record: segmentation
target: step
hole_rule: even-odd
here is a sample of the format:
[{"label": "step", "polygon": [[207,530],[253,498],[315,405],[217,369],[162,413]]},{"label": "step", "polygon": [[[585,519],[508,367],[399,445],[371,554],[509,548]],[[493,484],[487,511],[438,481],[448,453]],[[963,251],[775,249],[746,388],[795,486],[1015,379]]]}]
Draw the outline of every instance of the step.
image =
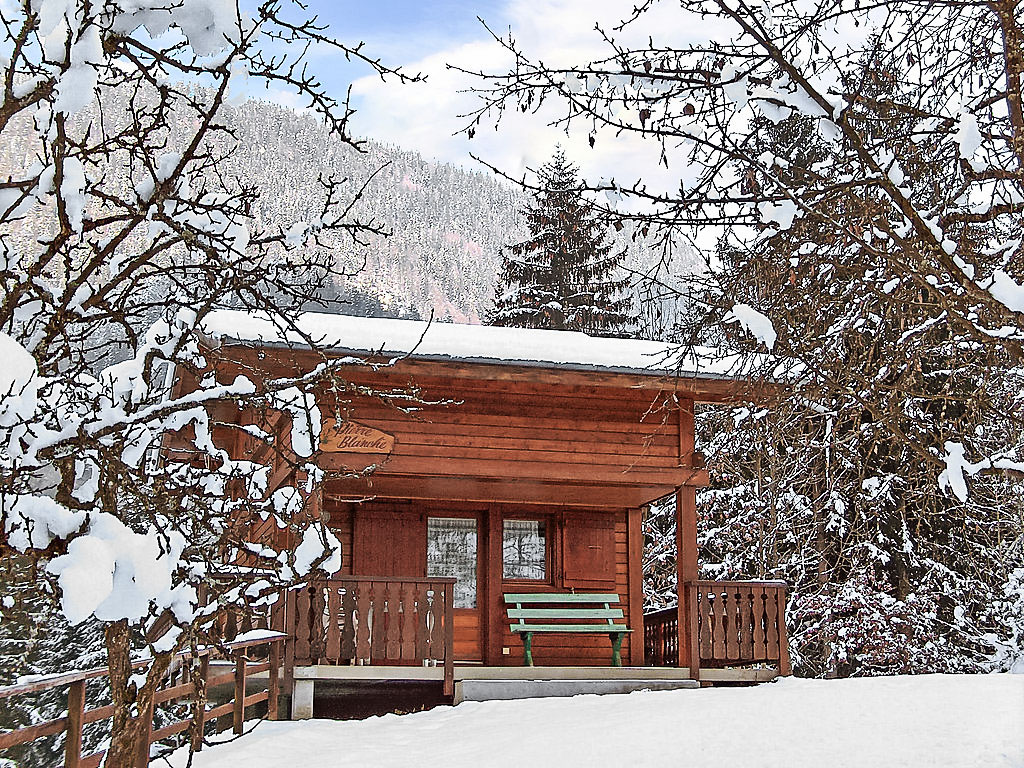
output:
[{"label": "step", "polygon": [[699,688],[700,684],[696,681],[688,679],[621,679],[464,679],[455,683],[455,704],[465,701],[480,701],[551,697],[567,697],[585,694],[618,694],[644,690],[671,690]]}]

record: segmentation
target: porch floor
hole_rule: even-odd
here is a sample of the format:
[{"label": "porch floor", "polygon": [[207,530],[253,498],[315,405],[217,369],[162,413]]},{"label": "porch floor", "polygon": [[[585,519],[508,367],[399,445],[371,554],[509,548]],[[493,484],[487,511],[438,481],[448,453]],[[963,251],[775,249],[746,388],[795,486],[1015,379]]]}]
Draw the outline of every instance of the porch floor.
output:
[{"label": "porch floor", "polygon": [[[488,666],[472,664],[456,664],[454,668],[454,681],[521,680],[554,681],[572,680],[613,681],[637,680],[642,681],[677,681],[690,679],[690,669],[673,667],[640,667],[582,666],[568,667],[546,666]],[[444,672],[442,666],[354,665],[315,665],[295,668],[294,675],[296,680],[331,680],[422,681],[443,680]],[[778,676],[778,668],[768,666],[720,669],[701,668],[700,682],[750,683],[771,681]]]}]

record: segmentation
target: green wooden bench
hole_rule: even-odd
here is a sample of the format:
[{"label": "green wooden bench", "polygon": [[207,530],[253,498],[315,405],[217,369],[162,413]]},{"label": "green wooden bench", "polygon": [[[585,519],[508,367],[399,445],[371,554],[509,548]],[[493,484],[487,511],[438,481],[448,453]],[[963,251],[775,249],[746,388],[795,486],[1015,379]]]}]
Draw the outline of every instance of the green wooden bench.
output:
[{"label": "green wooden bench", "polygon": [[[612,643],[612,666],[621,666],[621,643],[625,634],[632,631],[624,624],[613,621],[623,619],[623,609],[609,607],[620,602],[618,594],[564,593],[513,593],[504,595],[512,632],[521,635],[524,646],[524,666],[533,666],[532,645],[533,635],[555,633],[608,634]],[[539,620],[546,620],[552,623],[533,623]]]}]

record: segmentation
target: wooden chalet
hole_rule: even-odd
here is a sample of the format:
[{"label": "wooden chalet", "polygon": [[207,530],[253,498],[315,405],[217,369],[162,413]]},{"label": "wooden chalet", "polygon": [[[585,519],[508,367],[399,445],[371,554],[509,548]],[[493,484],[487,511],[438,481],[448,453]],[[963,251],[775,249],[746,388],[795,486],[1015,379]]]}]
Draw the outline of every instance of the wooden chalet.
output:
[{"label": "wooden chalet", "polygon": [[[654,342],[598,338],[572,333],[306,314],[301,330],[330,354],[363,360],[343,370],[336,385],[316,395],[324,417],[316,463],[328,473],[313,495],[311,513],[324,519],[343,545],[343,568],[337,575],[290,592],[272,616],[272,626],[287,632],[284,676],[291,688],[293,716],[311,716],[315,680],[430,680],[457,697],[539,695],[525,681],[563,692],[691,685],[719,681],[757,681],[788,673],[782,583],[710,582],[698,579],[695,493],[709,478],[694,444],[694,404],[733,399],[740,382],[729,373],[734,361],[692,354],[681,356],[670,346]],[[296,333],[285,334],[264,319],[223,310],[206,321],[218,377],[275,377],[309,370],[322,361]],[[647,504],[670,495],[677,496],[678,606],[644,616],[642,523]],[[253,458],[259,444],[230,429],[218,438],[235,459]],[[518,615],[551,627],[567,622],[581,631],[517,631]],[[628,628],[620,634],[622,667],[612,667],[613,625]],[[287,439],[288,419],[282,415],[263,427]],[[282,464],[271,480],[271,489],[288,478],[292,465]],[[524,640],[532,640],[533,667],[524,667]],[[253,535],[277,536],[269,523]],[[220,420],[252,416],[224,411]]]}]

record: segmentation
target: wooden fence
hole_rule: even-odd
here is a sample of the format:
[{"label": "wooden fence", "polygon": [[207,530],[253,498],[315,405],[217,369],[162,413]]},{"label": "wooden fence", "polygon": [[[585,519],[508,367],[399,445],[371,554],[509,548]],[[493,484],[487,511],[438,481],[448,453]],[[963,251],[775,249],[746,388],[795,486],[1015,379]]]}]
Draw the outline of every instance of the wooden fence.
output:
[{"label": "wooden fence", "polygon": [[791,673],[788,651],[788,641],[785,622],[786,596],[786,582],[736,581],[696,581],[684,585],[688,615],[682,636],[688,636],[689,658],[680,658],[677,608],[671,607],[645,616],[645,652],[648,664],[654,666],[689,666],[693,677],[698,677],[700,667],[723,667],[759,663],[777,664],[780,676]]},{"label": "wooden fence", "polygon": [[[199,675],[206,684],[197,687],[204,692],[227,683],[233,683],[231,700],[209,709],[204,698],[196,698],[196,679],[189,679],[189,665],[171,664],[174,670],[157,693],[154,705],[187,699],[191,701],[190,717],[153,729],[153,711],[149,712],[150,728],[148,738],[141,743],[135,765],[139,768],[148,765],[151,744],[184,732],[193,726],[192,745],[195,752],[202,749],[204,724],[213,719],[231,715],[235,734],[242,734],[245,709],[266,701],[268,719],[277,719],[282,634],[226,643],[220,648],[228,652],[233,668],[225,672],[211,674],[210,656],[219,653],[218,648],[199,651]],[[113,715],[113,704],[89,709],[86,704],[87,684],[107,678],[107,669],[101,668],[55,676],[24,684],[0,688],[0,702],[18,695],[34,694],[67,686],[67,712],[64,717],[0,734],[0,758],[5,750],[43,738],[65,733],[63,764],[64,768],[98,768],[105,754],[104,750],[83,756],[83,732],[86,725],[108,719]],[[268,684],[265,690],[246,696],[245,689],[248,676],[268,672]],[[193,658],[191,653],[176,654],[176,662]],[[144,660],[134,663],[134,668],[146,667],[151,661]],[[265,655],[265,660],[253,659],[258,655]]]},{"label": "wooden fence", "polygon": [[321,664],[428,665],[444,665],[444,695],[452,695],[454,688],[453,647],[453,593],[455,578],[438,578],[341,577],[324,582],[315,582],[288,593],[287,626],[285,631],[295,639],[289,646],[286,668]]}]

